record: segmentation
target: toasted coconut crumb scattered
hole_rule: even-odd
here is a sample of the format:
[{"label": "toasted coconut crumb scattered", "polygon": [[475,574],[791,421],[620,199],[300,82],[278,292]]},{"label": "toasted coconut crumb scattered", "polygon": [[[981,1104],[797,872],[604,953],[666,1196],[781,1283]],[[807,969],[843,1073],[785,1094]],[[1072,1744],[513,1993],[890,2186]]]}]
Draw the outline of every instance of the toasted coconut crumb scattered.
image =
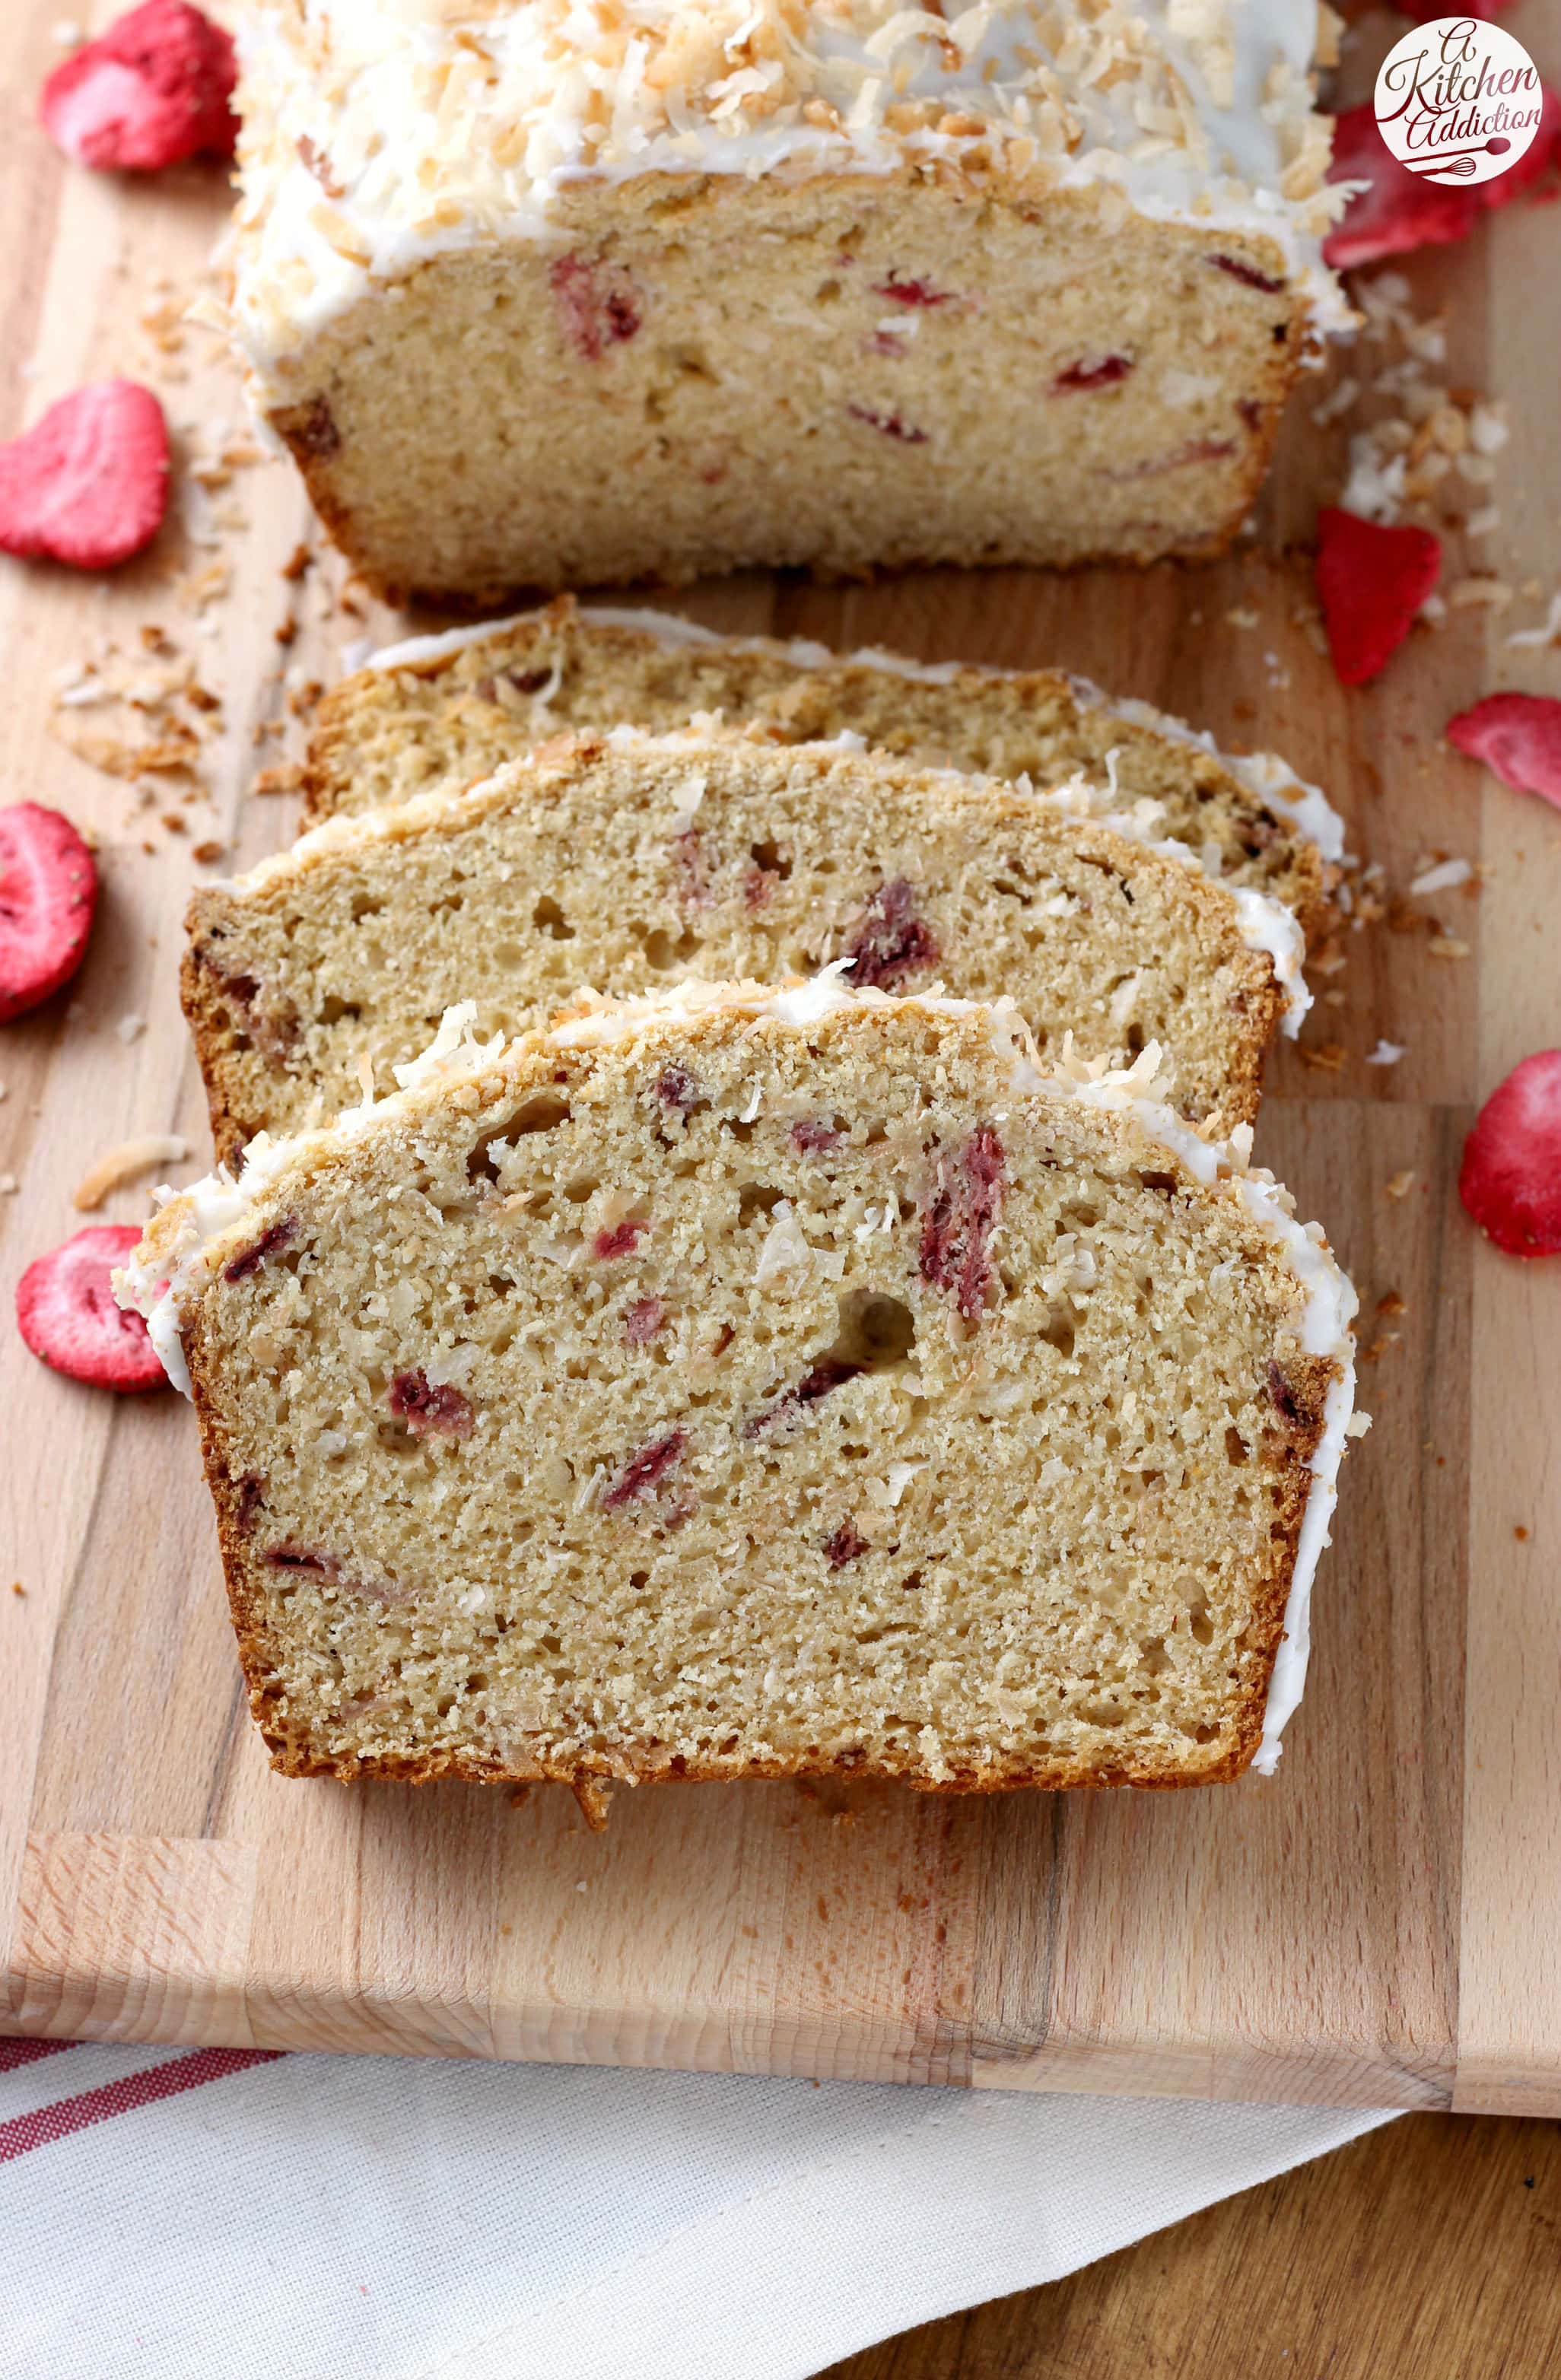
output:
[{"label": "toasted coconut crumb scattered", "polygon": [[117,1038],[128,1047],[145,1032],[147,1019],[140,1014],[127,1014],[117,1021],[115,1029]]},{"label": "toasted coconut crumb scattered", "polygon": [[1472,864],[1466,858],[1455,857],[1429,866],[1413,879],[1409,887],[1411,897],[1423,897],[1446,890],[1455,889],[1469,882],[1475,873]]},{"label": "toasted coconut crumb scattered", "polygon": [[1427,946],[1430,956],[1457,962],[1471,956],[1471,946],[1461,939],[1439,934],[1429,941]]},{"label": "toasted coconut crumb scattered", "polygon": [[150,1135],[128,1141],[108,1151],[90,1171],[74,1192],[72,1203],[78,1211],[93,1211],[113,1189],[161,1165],[181,1162],[189,1156],[189,1144],[181,1137],[169,1135]]},{"label": "toasted coconut crumb scattered", "polygon": [[250,792],[262,795],[287,795],[299,791],[302,783],[302,770],[297,763],[282,762],[272,766],[260,772],[251,783]]},{"label": "toasted coconut crumb scattered", "polygon": [[1407,1169],[1395,1173],[1384,1185],[1384,1194],[1388,1198],[1397,1201],[1407,1196],[1416,1179],[1416,1174],[1413,1169]]},{"label": "toasted coconut crumb scattered", "polygon": [[1515,601],[1515,590],[1506,582],[1492,575],[1477,574],[1466,577],[1448,587],[1445,599],[1449,606],[1456,609],[1482,606],[1503,612]]}]

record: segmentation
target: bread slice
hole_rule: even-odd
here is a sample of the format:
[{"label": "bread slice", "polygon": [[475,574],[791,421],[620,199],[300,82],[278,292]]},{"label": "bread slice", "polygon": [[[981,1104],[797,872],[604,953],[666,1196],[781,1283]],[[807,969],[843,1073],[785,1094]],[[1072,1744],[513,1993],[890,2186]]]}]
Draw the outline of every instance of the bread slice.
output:
[{"label": "bread slice", "polygon": [[1013,1008],[848,993],[829,978],[792,990],[691,987],[663,1002],[601,1003],[506,1049],[461,1041],[471,1010],[455,1011],[403,1091],[320,1133],[257,1148],[238,1185],[219,1176],[165,1206],[118,1284],[195,1402],[251,1704],[277,1767],[291,1774],[570,1780],[594,1807],[600,1781],[859,1773],[937,1790],[1209,1782],[1272,1763],[1304,1668],[1308,1597],[1350,1413],[1350,1292],[1316,1227],[1299,1228],[1282,1192],[1152,1103],[1154,1052],[1121,1075],[1043,1071]]},{"label": "bread slice", "polygon": [[661,734],[687,725],[696,713],[718,714],[730,727],[758,721],[778,741],[828,740],[847,731],[899,756],[960,771],[1050,785],[1078,774],[1121,808],[1157,803],[1160,833],[1184,841],[1226,882],[1263,892],[1295,910],[1310,941],[1327,929],[1332,865],[1344,855],[1343,824],[1323,795],[1271,755],[1228,756],[1178,721],[1137,701],[1116,702],[1085,681],[1058,672],[1004,672],[955,663],[924,665],[875,650],[841,657],[814,643],[718,638],[675,615],[647,610],[581,612],[568,597],[541,611],[493,626],[397,645],[328,693],[321,705],[303,775],[310,820],[474,783],[517,754],[558,733],[632,723]]},{"label": "bread slice", "polygon": [[512,1033],[543,1020],[580,985],[628,994],[687,978],[777,979],[841,960],[857,986],[1012,996],[1045,1048],[1070,1029],[1084,1054],[1118,1059],[1157,1038],[1168,1050],[1184,1111],[1231,1127],[1255,1113],[1265,1050],[1287,999],[1299,1000],[1299,938],[1289,913],[1262,895],[1216,884],[1174,845],[1153,847],[1091,820],[1083,789],[1038,795],[835,747],[778,747],[736,736],[654,738],[625,730],[553,746],[472,789],[330,822],[237,883],[201,889],[192,902],[183,989],[221,1153],[230,1160],[257,1130],[289,1131],[352,1102],[366,1062],[382,1070],[415,1057],[456,999],[474,1000],[482,1029]]}]

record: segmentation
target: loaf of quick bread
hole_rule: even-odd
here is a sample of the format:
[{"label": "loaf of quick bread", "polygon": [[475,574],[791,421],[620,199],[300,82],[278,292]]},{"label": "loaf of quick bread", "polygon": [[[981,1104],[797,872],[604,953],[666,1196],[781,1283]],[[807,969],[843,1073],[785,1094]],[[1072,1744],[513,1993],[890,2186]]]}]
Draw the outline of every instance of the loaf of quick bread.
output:
[{"label": "loaf of quick bread", "polygon": [[240,187],[230,315],[263,416],[294,453],[331,533],[382,591],[478,603],[517,586],[554,589],[767,565],[1042,564],[1206,554],[1222,549],[1252,504],[1307,337],[1349,319],[1320,250],[1338,195],[1325,185],[1331,121],[1313,107],[1313,53],[1329,11],[1226,0],[992,0],[951,11],[857,0],[265,0],[242,24]]}]

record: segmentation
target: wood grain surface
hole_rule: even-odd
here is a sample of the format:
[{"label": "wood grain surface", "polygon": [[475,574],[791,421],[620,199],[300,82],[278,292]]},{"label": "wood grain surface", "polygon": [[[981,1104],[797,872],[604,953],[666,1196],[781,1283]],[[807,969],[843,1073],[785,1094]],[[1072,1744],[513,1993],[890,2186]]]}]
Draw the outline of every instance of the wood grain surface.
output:
[{"label": "wood grain surface", "polygon": [[1561,2370],[1556,2272],[1561,2260],[1561,2129],[1553,2122],[1410,2116],[1058,2281],[933,2322],[832,2367],[824,2380],[1372,2380],[1413,2373],[1424,2380],[1555,2380]]},{"label": "wood grain surface", "polygon": [[[1062,663],[1290,759],[1346,812],[1354,847],[1401,889],[1433,852],[1486,863],[1482,890],[1421,904],[1470,955],[1450,962],[1424,930],[1353,932],[1304,1038],[1274,1062],[1257,1149],[1325,1224],[1362,1291],[1372,1434],[1350,1453],[1335,1543],[1319,1577],[1311,1682],[1276,1778],[1202,1793],[940,1802],[873,1788],[687,1787],[620,1795],[606,1836],[588,1837],[564,1792],[340,1786],[273,1778],[243,1709],[189,1411],[169,1394],[118,1402],[49,1375],[0,1329],[0,1935],[3,2031],[655,2064],[957,2082],[1543,2112],[1561,2108],[1561,1645],[1554,1416],[1561,1402],[1561,1268],[1511,1263],[1477,1242],[1454,1196],[1461,1140],[1480,1099],[1520,1054],[1555,1040],[1561,820],[1489,781],[1438,740],[1446,716],[1498,682],[1561,690],[1555,655],[1506,648],[1507,618],[1472,603],[1417,635],[1365,695],[1342,690],[1311,633],[1305,535],[1343,474],[1346,429],[1312,422],[1318,383],[1302,392],[1253,540],[1207,571],[915,577],[835,590],[751,576],[676,599],[703,622],[1004,663]],[[54,801],[100,836],[105,894],[88,965],[69,994],[0,1033],[0,1289],[79,1223],[70,1194],[104,1150],[149,1131],[186,1136],[185,1182],[209,1163],[202,1104],[175,999],[182,910],[209,842],[230,871],[287,840],[294,803],[250,792],[256,768],[295,749],[310,686],[339,673],[344,649],[396,632],[318,552],[298,482],[280,462],[215,463],[243,423],[238,384],[214,337],[177,319],[202,285],[224,193],[196,167],[135,186],[68,169],[31,125],[55,9],[0,11],[1,435],[79,382],[124,370],[159,388],[176,427],[183,497],[153,551],[105,584],[34,565],[0,568],[6,795]],[[1505,575],[1552,583],[1561,480],[1554,436],[1555,212],[1511,209],[1466,248],[1411,261],[1417,309],[1448,308],[1447,385],[1500,393],[1514,426],[1496,481]],[[200,738],[191,768],[117,777],[67,751],[61,734],[156,738],[165,714],[56,709],[53,694],[113,642],[124,670],[188,656],[219,710],[179,698]],[[139,1220],[149,1183],[112,1193],[103,1219]],[[1394,1068],[1363,1062],[1380,1035],[1407,1046]]]}]

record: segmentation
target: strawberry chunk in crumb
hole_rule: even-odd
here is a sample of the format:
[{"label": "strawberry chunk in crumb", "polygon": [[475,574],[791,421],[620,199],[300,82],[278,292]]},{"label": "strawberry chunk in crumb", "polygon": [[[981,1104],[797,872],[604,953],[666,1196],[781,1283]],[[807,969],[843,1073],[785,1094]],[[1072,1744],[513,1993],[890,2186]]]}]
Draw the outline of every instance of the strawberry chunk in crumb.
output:
[{"label": "strawberry chunk in crumb", "polygon": [[46,79],[40,103],[40,117],[55,144],[76,162],[99,170],[154,171],[200,154],[232,157],[238,126],[230,103],[237,73],[233,38],[185,0],[144,0],[96,39],[81,46]]},{"label": "strawberry chunk in crumb", "polygon": [[1561,1049],[1539,1052],[1521,1062],[1489,1098],[1466,1141],[1459,1178],[1459,1196],[1466,1211],[1494,1243],[1508,1254],[1528,1257],[1561,1253]]}]

